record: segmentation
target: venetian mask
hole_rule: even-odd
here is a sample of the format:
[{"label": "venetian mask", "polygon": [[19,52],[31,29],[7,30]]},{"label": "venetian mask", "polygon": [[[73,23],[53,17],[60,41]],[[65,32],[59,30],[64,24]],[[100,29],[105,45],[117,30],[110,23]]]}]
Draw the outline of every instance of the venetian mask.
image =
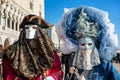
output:
[{"label": "venetian mask", "polygon": [[82,60],[81,59],[82,64],[81,64],[83,68],[83,69],[87,70],[91,70],[92,69],[91,58],[91,54],[93,53],[94,45],[93,39],[89,37],[84,37],[86,38],[81,38],[79,41],[79,50],[81,54]]},{"label": "venetian mask", "polygon": [[28,39],[34,39],[36,36],[37,25],[25,25],[26,37]]},{"label": "venetian mask", "polygon": [[94,43],[92,39],[93,38],[86,37],[85,38],[81,38],[79,41],[79,49],[80,49],[82,53],[91,53],[94,47]]}]

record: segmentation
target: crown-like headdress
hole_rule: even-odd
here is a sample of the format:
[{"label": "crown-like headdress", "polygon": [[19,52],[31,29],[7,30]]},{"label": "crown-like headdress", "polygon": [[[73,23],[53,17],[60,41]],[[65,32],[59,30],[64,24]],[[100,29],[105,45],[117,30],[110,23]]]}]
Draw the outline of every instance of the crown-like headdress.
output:
[{"label": "crown-like headdress", "polygon": [[76,31],[74,35],[78,38],[83,37],[89,36],[90,37],[96,38],[98,36],[99,32],[99,27],[98,23],[94,22],[95,21],[90,20],[86,13],[84,11],[84,7],[81,11],[80,15],[78,17],[78,21],[77,19],[76,26],[77,26],[75,31]]}]

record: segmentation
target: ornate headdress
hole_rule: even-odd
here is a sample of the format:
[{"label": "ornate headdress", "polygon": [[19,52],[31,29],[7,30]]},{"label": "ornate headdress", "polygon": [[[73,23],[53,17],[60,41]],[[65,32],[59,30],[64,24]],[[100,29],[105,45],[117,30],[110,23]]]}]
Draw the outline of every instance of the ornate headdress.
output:
[{"label": "ornate headdress", "polygon": [[78,45],[78,41],[80,37],[84,37],[88,36],[93,38],[95,40],[95,44],[98,50],[100,58],[108,60],[111,60],[112,57],[115,56],[116,50],[118,49],[117,46],[117,34],[114,34],[114,26],[110,21],[108,18],[108,13],[104,11],[91,7],[87,6],[83,6],[83,7],[72,9],[67,10],[64,15],[62,20],[56,27],[59,38],[63,41],[63,43],[61,47],[61,51],[65,54],[68,54],[78,49],[76,49]]},{"label": "ornate headdress", "polygon": [[87,15],[84,11],[84,7],[81,11],[80,15],[79,15],[77,20],[76,25],[77,26],[75,32],[75,36],[79,41],[80,37],[84,37],[88,36],[93,38],[97,38],[97,37],[99,33],[99,26],[97,22],[90,21],[89,17]]}]

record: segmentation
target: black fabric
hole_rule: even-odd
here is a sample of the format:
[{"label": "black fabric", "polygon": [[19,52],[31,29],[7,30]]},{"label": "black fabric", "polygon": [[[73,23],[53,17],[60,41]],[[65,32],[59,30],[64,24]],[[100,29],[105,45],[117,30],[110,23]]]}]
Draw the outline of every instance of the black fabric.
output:
[{"label": "black fabric", "polygon": [[33,24],[38,25],[42,28],[49,28],[50,26],[46,21],[39,16],[38,16],[31,14],[26,16],[25,16],[23,20],[20,25],[20,28],[25,28],[23,27],[27,24]]}]

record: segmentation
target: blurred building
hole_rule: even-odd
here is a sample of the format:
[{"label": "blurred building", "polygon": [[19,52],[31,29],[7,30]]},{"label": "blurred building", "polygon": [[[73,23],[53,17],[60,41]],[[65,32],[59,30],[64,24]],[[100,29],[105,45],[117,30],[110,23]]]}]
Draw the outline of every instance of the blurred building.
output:
[{"label": "blurred building", "polygon": [[51,38],[56,48],[59,50],[60,46],[60,40],[57,35],[55,26],[54,25],[51,29]]},{"label": "blurred building", "polygon": [[60,44],[60,40],[57,35],[55,25],[51,25],[51,28],[47,29],[45,29],[45,31],[54,44],[54,45],[56,48],[56,50],[57,48],[59,52]]},{"label": "blurred building", "polygon": [[18,39],[19,33],[20,31],[19,26],[24,16],[30,14],[35,14],[42,17],[43,19],[44,17],[44,0],[0,0],[0,46],[1,44],[3,48],[5,48],[9,45],[13,43],[14,41]]}]

